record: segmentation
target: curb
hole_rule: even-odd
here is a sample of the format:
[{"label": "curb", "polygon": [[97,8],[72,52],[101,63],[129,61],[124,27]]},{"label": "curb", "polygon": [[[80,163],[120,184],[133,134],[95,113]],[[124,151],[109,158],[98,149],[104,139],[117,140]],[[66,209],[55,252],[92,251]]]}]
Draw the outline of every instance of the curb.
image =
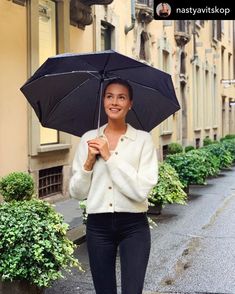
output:
[{"label": "curb", "polygon": [[67,232],[67,236],[70,240],[76,244],[80,244],[84,242],[86,239],[86,226],[83,224],[82,224],[78,226],[68,230]]}]

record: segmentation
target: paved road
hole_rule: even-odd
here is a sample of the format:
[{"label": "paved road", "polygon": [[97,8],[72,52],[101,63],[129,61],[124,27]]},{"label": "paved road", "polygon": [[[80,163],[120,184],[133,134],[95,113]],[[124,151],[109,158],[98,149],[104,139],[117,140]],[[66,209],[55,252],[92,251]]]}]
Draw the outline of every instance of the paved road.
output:
[{"label": "paved road", "polygon": [[[144,294],[158,294],[162,293],[181,294],[235,294],[235,166],[229,170],[223,171],[218,178],[208,180],[206,186],[195,186],[190,188],[190,194],[187,206],[173,205],[166,206],[163,210],[160,216],[156,218],[158,226],[151,230],[152,240],[152,246],[150,259],[145,283]],[[64,293],[73,294],[94,294],[87,256],[86,243],[84,243],[76,250],[76,254],[87,272],[78,274],[74,269],[70,275],[66,275],[67,279],[56,282],[52,288],[45,290],[46,294],[60,294]],[[119,291],[120,289],[119,262],[117,264]]]}]

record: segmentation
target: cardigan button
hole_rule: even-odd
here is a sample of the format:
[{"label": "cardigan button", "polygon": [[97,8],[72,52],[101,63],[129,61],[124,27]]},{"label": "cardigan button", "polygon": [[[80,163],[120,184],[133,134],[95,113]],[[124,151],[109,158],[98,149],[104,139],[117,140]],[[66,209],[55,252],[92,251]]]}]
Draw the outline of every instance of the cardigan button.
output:
[{"label": "cardigan button", "polygon": [[112,203],[110,203],[109,206],[112,207]]},{"label": "cardigan button", "polygon": [[121,141],[124,141],[123,137],[122,139],[121,137]]},{"label": "cardigan button", "polygon": [[118,152],[115,152],[115,155],[118,155]]},{"label": "cardigan button", "polygon": [[110,186],[107,188],[111,190],[113,188]]}]

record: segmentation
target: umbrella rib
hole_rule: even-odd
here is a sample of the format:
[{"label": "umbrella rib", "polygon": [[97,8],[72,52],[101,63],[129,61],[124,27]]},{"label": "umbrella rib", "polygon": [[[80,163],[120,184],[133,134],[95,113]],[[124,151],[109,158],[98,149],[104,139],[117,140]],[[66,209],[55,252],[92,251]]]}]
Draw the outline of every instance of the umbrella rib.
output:
[{"label": "umbrella rib", "polygon": [[51,74],[47,74],[39,78],[48,77],[55,76],[64,75],[68,74],[69,75],[72,73],[88,73],[92,75],[97,78],[94,74],[95,73],[100,73],[97,71],[91,71],[83,70],[78,70],[80,71],[63,72]]},{"label": "umbrella rib", "polygon": [[[35,80],[33,80],[29,82],[28,82],[23,86],[27,85],[27,86],[31,85],[36,82],[37,82],[42,79],[46,77],[49,77],[63,75],[67,75],[68,73],[68,75],[72,73],[88,73],[90,74],[97,79],[99,79],[99,77],[98,77],[93,73],[98,73],[99,75],[99,72],[97,71],[74,71],[70,72],[65,72],[53,74],[47,74],[42,76]],[[21,89],[23,88],[22,86]]]},{"label": "umbrella rib", "polygon": [[67,95],[56,104],[54,106],[51,111],[50,111],[48,115],[48,120],[50,117],[56,109],[57,107],[58,109],[58,106],[74,92],[82,86],[93,78],[94,77],[90,78],[86,80],[75,88]]}]

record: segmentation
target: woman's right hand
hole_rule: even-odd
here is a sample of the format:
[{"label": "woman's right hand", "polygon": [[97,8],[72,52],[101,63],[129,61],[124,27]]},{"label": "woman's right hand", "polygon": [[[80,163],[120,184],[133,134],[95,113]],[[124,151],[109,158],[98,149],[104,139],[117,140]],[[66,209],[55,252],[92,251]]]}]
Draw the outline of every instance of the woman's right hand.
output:
[{"label": "woman's right hand", "polygon": [[99,150],[93,147],[90,147],[88,144],[88,154],[87,159],[84,165],[84,169],[88,171],[91,171],[92,170],[97,158],[97,154],[98,155],[100,154]]}]

